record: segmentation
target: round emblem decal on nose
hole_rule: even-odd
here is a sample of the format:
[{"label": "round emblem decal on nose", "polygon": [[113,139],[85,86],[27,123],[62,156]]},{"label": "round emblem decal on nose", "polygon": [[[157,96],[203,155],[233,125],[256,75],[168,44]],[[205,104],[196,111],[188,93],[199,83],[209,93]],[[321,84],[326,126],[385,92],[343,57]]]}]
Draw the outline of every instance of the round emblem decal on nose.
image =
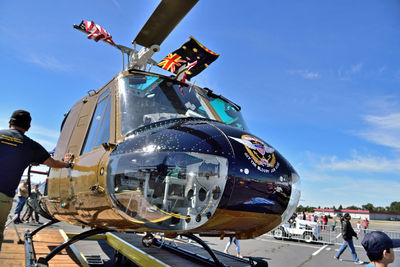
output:
[{"label": "round emblem decal on nose", "polygon": [[254,167],[261,171],[266,172],[274,172],[279,166],[279,162],[276,161],[275,152],[273,148],[269,146],[261,140],[253,136],[249,135],[242,135],[241,138],[237,138],[230,136],[229,137],[234,140],[244,145],[247,152],[245,155],[251,162]]}]

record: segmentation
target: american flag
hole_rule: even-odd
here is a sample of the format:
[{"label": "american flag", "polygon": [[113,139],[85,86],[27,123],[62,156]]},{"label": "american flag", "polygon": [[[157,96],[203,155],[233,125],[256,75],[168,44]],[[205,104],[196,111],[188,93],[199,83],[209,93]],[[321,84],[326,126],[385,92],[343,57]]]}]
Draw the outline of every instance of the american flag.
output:
[{"label": "american flag", "polygon": [[83,20],[79,26],[81,29],[88,33],[88,39],[92,39],[96,41],[97,42],[100,40],[104,41],[110,44],[115,45],[115,44],[112,39],[112,36],[103,28],[97,24],[96,24],[92,21],[87,21]]}]

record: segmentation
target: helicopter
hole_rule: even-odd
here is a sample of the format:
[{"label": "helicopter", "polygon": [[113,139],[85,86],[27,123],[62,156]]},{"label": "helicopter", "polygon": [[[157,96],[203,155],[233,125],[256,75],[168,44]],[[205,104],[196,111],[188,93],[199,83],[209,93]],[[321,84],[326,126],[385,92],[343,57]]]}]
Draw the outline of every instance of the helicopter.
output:
[{"label": "helicopter", "polygon": [[[194,74],[206,68],[218,55],[200,44],[192,37],[188,40],[206,50],[209,62],[199,64],[201,58],[196,59],[197,65],[190,61],[175,62],[174,75],[166,76],[150,71],[152,66],[163,65],[152,60],[152,55],[160,50],[160,46],[174,28],[199,0],[162,0],[147,22],[133,41],[134,49],[114,43],[109,32],[93,22],[85,21],[73,28],[90,35],[90,39],[100,40],[120,50],[123,56],[123,70],[98,90],[93,90],[76,102],[66,115],[61,126],[61,132],[54,154],[54,158],[61,158],[66,152],[75,154],[73,169],[51,169],[46,184],[45,193],[40,203],[41,213],[53,223],[60,221],[92,228],[86,236],[97,231],[128,231],[148,233],[163,233],[171,238],[181,234],[221,237],[234,236],[240,239],[251,239],[266,233],[289,219],[297,206],[300,196],[300,177],[289,162],[273,147],[250,132],[242,115],[240,106],[209,89],[187,82]],[[136,48],[137,44],[143,47],[139,52]]]}]

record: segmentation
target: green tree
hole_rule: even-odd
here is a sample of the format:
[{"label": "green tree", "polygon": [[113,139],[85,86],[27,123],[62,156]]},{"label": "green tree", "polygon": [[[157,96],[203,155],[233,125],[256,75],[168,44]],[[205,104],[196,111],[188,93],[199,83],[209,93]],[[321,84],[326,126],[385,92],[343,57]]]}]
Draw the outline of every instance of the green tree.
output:
[{"label": "green tree", "polygon": [[353,205],[348,207],[345,209],[354,210],[359,210],[360,208],[356,206]]},{"label": "green tree", "polygon": [[374,209],[374,205],[370,203],[364,205],[362,205],[362,209],[370,211],[373,211]]},{"label": "green tree", "polygon": [[343,208],[341,204],[340,204],[338,208],[338,210],[342,210]]},{"label": "green tree", "polygon": [[299,205],[296,210],[296,212],[299,212],[297,213],[305,211],[305,207],[304,207],[301,205]]},{"label": "green tree", "polygon": [[375,207],[373,211],[382,212],[383,212],[387,211],[385,207]]},{"label": "green tree", "polygon": [[391,203],[389,207],[389,210],[387,211],[394,212],[400,212],[400,202],[395,201]]}]

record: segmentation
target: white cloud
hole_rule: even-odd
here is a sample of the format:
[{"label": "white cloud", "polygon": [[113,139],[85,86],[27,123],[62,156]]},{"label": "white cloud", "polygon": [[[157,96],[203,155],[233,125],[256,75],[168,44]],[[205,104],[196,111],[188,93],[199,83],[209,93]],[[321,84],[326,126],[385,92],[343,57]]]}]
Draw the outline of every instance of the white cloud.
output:
[{"label": "white cloud", "polygon": [[383,66],[378,69],[378,73],[380,74],[386,71],[387,69],[386,65]]},{"label": "white cloud", "polygon": [[344,68],[346,69],[340,68],[339,67],[338,74],[339,78],[343,80],[350,80],[352,75],[359,73],[362,71],[363,65],[362,63],[358,63],[360,64],[356,64],[349,67],[351,68]]},{"label": "white cloud", "polygon": [[369,115],[364,117],[364,118],[368,125],[368,128],[362,132],[356,134],[362,137],[371,142],[381,145],[397,149],[400,149],[400,113],[392,113],[385,116],[375,116]]},{"label": "white cloud", "polygon": [[44,55],[46,56],[39,56],[35,54],[32,54],[27,57],[23,59],[30,63],[35,64],[43,68],[54,70],[59,70],[64,71],[69,69],[69,66],[60,62],[55,58],[56,57]]},{"label": "white cloud", "polygon": [[344,207],[352,205],[360,206],[371,202],[375,206],[387,206],[394,201],[398,201],[398,193],[400,189],[400,181],[396,180],[384,179],[380,174],[373,175],[354,177],[348,174],[315,170],[307,170],[301,174],[301,180],[302,200],[305,202],[300,205],[322,206],[320,207],[328,206],[330,207],[334,205],[338,207],[341,203]]},{"label": "white cloud", "polygon": [[351,66],[351,70],[350,73],[357,73],[361,72],[361,70],[363,66],[362,62],[361,64],[360,62],[359,64]]},{"label": "white cloud", "polygon": [[48,151],[53,150],[56,146],[57,142],[55,141],[45,139],[37,138],[32,137],[32,139],[39,143],[40,144]]},{"label": "white cloud", "polygon": [[55,139],[59,139],[58,138],[61,132],[53,130],[49,129],[39,126],[34,125],[29,129],[29,133],[37,135],[41,135],[42,136],[51,138]]},{"label": "white cloud", "polygon": [[[55,148],[58,139],[60,134],[58,131],[35,125],[32,125],[32,126],[26,134],[26,135],[40,144],[48,150],[51,150]],[[9,128],[8,119],[6,119],[0,118],[0,129],[7,129]]]},{"label": "white cloud", "polygon": [[320,74],[317,72],[313,72],[306,70],[289,70],[288,73],[294,75],[299,75],[304,78],[307,79],[316,79],[320,78]]},{"label": "white cloud", "polygon": [[359,155],[355,152],[350,159],[339,160],[337,156],[323,157],[322,156],[321,161],[318,167],[319,169],[337,171],[373,172],[390,173],[398,173],[400,170],[400,159],[388,159],[384,157],[376,157],[369,155]]}]

